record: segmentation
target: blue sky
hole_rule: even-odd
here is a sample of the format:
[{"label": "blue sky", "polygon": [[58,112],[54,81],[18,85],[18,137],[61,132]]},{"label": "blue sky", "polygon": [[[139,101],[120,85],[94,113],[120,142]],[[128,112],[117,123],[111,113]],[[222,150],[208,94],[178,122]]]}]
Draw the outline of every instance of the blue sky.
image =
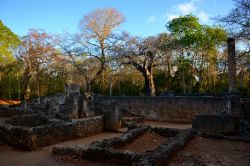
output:
[{"label": "blue sky", "polygon": [[221,15],[225,15],[232,9],[234,4],[231,0],[0,0],[0,18],[3,22],[6,25],[15,33],[21,36],[25,35],[29,29],[43,29],[47,32],[52,33],[61,33],[65,31],[72,33],[79,31],[79,22],[82,17],[92,11],[99,8],[111,7],[115,8],[125,16],[126,20],[119,28],[119,30],[124,30],[134,35],[143,36],[148,36],[157,34],[162,32],[166,32],[165,24],[171,19],[181,14],[185,14],[192,13],[200,18],[200,23],[213,25],[213,21],[209,18]]}]

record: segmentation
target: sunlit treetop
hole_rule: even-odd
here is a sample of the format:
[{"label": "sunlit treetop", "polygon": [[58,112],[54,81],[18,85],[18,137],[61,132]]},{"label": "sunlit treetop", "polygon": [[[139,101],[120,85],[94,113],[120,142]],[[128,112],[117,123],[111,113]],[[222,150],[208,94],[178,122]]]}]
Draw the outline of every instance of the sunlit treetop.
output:
[{"label": "sunlit treetop", "polygon": [[18,36],[11,31],[8,27],[4,25],[2,21],[0,19],[0,66],[2,66],[4,64],[8,63],[8,62],[13,60],[13,54],[14,49],[18,47],[21,43],[21,42]]}]

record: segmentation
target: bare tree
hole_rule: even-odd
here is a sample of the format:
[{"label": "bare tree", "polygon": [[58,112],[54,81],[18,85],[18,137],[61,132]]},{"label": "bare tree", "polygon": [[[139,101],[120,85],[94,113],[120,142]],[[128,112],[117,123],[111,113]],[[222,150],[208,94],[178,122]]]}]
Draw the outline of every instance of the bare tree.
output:
[{"label": "bare tree", "polygon": [[[94,11],[83,17],[80,21],[80,30],[81,32],[69,40],[65,40],[59,45],[62,49],[63,53],[64,53],[70,57],[74,65],[84,77],[86,82],[87,91],[90,92],[92,83],[98,78],[99,78],[108,65],[107,60],[107,55],[111,48],[117,43],[117,39],[116,35],[112,32],[124,21],[124,16],[115,9],[111,8],[107,8],[103,9],[98,9]],[[89,64],[94,63],[95,65]],[[93,72],[94,74],[89,75]],[[71,43],[68,42],[71,41]]]},{"label": "bare tree", "polygon": [[215,19],[219,22],[217,23],[222,23],[227,30],[231,33],[232,37],[250,40],[250,1],[248,0],[232,0],[235,2],[235,6],[227,16],[220,16],[216,18]]},{"label": "bare tree", "polygon": [[153,74],[153,68],[157,66],[162,65],[164,62],[163,58],[167,54],[167,50],[166,52],[162,51],[162,45],[166,43],[166,35],[162,34],[156,37],[149,37],[145,39],[143,39],[136,37],[132,37],[127,34],[124,34],[123,37],[122,41],[119,46],[118,44],[114,49],[114,53],[122,62],[122,64],[131,65],[135,67],[137,71],[139,71],[143,76],[145,81],[146,95],[149,96],[155,96],[155,86]]},{"label": "bare tree", "polygon": [[39,95],[39,88],[40,90],[39,82],[39,78],[41,74],[42,71],[48,67],[48,62],[50,62],[51,61],[53,56],[56,55],[56,51],[53,46],[49,43],[49,41],[51,37],[49,35],[42,31],[36,30],[31,30],[28,34],[22,38],[22,44],[19,51],[20,57],[23,60],[24,64],[24,70],[22,84],[22,94],[25,96],[23,97],[29,99],[29,82],[31,77],[34,76],[36,81],[36,95]]},{"label": "bare tree", "polygon": [[[237,71],[238,69],[240,74],[241,79],[240,79],[243,83],[243,79],[247,74],[250,75],[249,70],[246,69],[249,68],[250,64],[250,12],[250,1],[248,0],[232,0],[235,2],[235,6],[228,15],[222,17],[222,15],[214,19],[220,24],[221,24],[226,28],[229,33],[231,37],[236,38],[239,42],[240,40],[241,46],[240,51],[236,54],[237,66]],[[250,80],[249,82],[249,90],[250,88]],[[243,86],[241,82],[241,86]]]}]

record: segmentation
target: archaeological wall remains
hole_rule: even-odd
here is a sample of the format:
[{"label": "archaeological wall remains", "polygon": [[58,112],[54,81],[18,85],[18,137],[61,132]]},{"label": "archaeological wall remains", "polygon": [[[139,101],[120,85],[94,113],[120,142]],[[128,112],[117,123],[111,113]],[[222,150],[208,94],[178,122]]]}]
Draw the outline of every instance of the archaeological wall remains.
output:
[{"label": "archaeological wall remains", "polygon": [[0,123],[0,136],[1,140],[8,144],[12,145],[19,148],[30,150],[34,150],[44,146],[54,144],[62,141],[85,137],[93,135],[102,132],[103,128],[103,117],[101,116],[93,117],[89,118],[77,119],[69,121],[64,121],[57,119],[50,119],[42,115],[24,115],[20,116],[14,117],[4,123]]},{"label": "archaeological wall remains", "polygon": [[193,118],[197,115],[204,115],[202,114],[211,115],[221,113],[226,111],[227,107],[226,105],[227,103],[225,97],[194,96],[179,96],[169,97],[165,96],[155,97],[133,96],[123,97],[104,97],[96,96],[94,98],[95,112],[105,112],[106,105],[109,104],[116,103],[121,111],[124,110],[128,110],[129,112],[133,112],[137,114],[144,115],[146,120],[150,120],[170,122],[183,123],[191,123]]}]

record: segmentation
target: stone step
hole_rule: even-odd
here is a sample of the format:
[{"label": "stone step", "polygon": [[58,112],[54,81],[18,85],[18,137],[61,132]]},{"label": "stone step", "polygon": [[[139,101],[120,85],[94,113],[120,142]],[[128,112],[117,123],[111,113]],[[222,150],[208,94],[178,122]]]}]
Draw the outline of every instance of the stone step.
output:
[{"label": "stone step", "polygon": [[128,131],[128,127],[122,127],[124,128],[119,128],[114,130],[115,132],[122,133],[126,133]]},{"label": "stone step", "polygon": [[142,123],[144,121],[144,117],[142,116],[131,116],[129,117],[124,117],[120,118],[123,120],[121,121],[127,122],[131,122]]}]

